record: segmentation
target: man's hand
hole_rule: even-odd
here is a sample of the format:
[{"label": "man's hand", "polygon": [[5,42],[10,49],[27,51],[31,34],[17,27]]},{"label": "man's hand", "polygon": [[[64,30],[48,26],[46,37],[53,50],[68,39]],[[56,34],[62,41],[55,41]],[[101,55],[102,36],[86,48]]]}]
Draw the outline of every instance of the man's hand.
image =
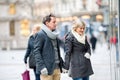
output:
[{"label": "man's hand", "polygon": [[43,68],[41,71],[41,74],[44,75],[48,75],[48,73],[47,68]]},{"label": "man's hand", "polygon": [[67,70],[63,68],[62,69],[63,73],[68,73],[68,70]]}]

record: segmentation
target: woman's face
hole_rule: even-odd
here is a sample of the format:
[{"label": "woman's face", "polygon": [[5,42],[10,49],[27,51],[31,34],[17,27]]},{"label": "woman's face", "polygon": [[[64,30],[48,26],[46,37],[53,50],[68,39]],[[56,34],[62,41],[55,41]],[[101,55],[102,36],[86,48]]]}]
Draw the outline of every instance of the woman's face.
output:
[{"label": "woman's face", "polygon": [[32,31],[34,35],[36,33],[37,33],[36,27],[35,29],[34,27]]},{"label": "woman's face", "polygon": [[83,26],[78,27],[76,28],[76,32],[80,35],[83,35],[85,30],[85,27]]}]

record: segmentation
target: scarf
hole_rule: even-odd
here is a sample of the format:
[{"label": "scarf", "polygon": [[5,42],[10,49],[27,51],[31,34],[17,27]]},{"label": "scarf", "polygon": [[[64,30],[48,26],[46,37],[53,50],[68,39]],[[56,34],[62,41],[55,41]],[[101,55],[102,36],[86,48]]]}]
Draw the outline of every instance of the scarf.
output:
[{"label": "scarf", "polygon": [[82,35],[80,35],[75,31],[73,30],[71,31],[73,35],[77,40],[79,42],[85,44],[85,34],[81,36]]},{"label": "scarf", "polygon": [[44,25],[40,28],[45,31],[48,37],[52,39],[56,39],[58,35],[58,32],[54,31],[52,32],[47,26],[43,24]]}]

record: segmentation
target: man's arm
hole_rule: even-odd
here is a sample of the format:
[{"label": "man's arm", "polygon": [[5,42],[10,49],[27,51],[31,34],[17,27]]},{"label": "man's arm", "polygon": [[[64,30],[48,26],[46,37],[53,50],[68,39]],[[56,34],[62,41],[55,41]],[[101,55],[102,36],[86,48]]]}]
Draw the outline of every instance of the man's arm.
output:
[{"label": "man's arm", "polygon": [[42,51],[44,44],[44,36],[42,34],[38,33],[37,33],[35,37],[34,46],[34,51],[36,63],[36,68],[39,72],[44,68],[46,67],[44,63],[44,61],[42,55]]}]

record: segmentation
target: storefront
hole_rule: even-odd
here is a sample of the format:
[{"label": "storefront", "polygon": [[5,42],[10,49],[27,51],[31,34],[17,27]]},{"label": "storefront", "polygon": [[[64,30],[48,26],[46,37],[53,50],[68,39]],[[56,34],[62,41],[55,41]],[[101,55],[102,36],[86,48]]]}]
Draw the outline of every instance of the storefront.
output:
[{"label": "storefront", "polygon": [[[109,0],[109,25],[110,23],[108,33],[109,34],[108,37],[110,44],[109,42],[110,46],[110,55],[111,59],[110,57],[111,63],[111,75],[113,80],[120,80],[120,27],[119,29],[120,25],[119,21],[120,19],[120,13],[119,15],[120,11],[120,1],[118,0]],[[114,46],[115,50],[115,52],[113,53],[112,51]],[[112,63],[113,58],[115,61],[115,63]],[[115,56],[113,56],[111,55],[115,54]],[[112,68],[113,67],[115,68]]]}]

